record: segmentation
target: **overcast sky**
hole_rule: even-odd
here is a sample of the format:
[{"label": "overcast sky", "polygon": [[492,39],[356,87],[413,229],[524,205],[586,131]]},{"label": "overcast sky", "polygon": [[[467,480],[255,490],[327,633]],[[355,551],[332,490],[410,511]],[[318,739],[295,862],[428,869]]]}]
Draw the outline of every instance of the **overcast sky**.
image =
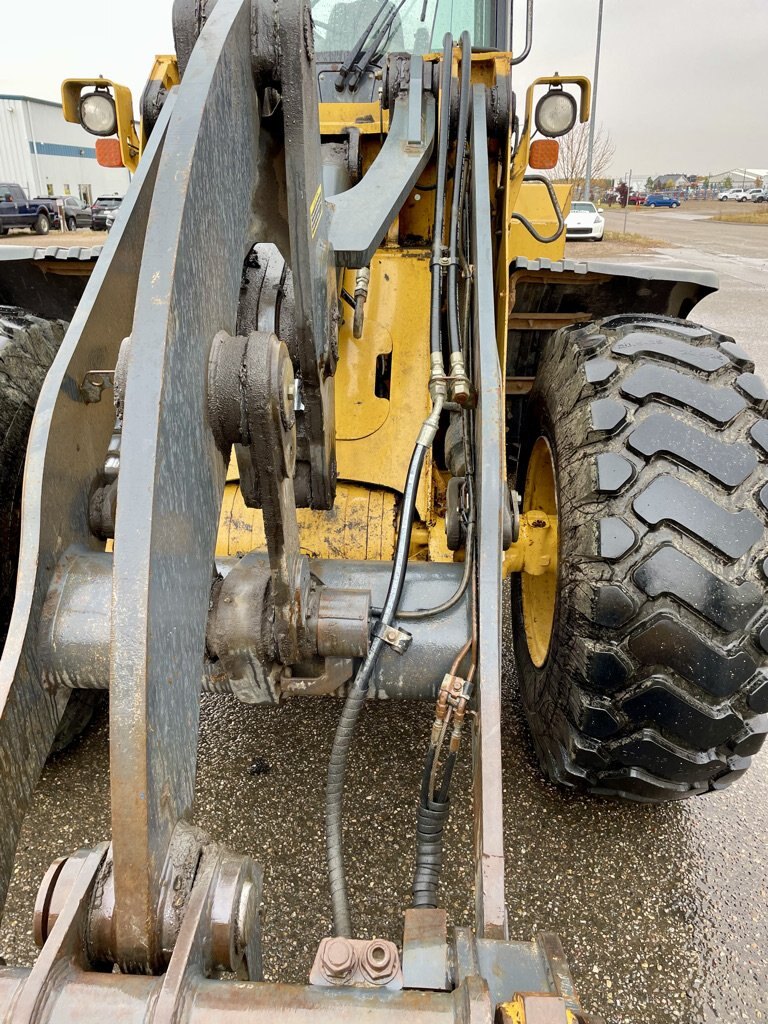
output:
[{"label": "overcast sky", "polygon": [[[625,0],[605,0],[597,119],[610,133],[616,145],[613,173],[618,176],[632,168],[635,176],[665,173],[715,173],[737,167],[768,168],[768,0]],[[66,6],[58,0],[5,0],[15,16],[4,20],[0,91],[57,100],[62,78],[102,74],[130,86],[137,102],[155,53],[173,52],[170,0],[73,0]],[[532,77],[555,72],[593,75],[598,0],[535,0],[534,45],[530,58],[516,69],[515,88],[521,93]],[[31,26],[46,26],[50,31],[36,32],[31,43]],[[525,0],[515,0],[522,14]]]}]

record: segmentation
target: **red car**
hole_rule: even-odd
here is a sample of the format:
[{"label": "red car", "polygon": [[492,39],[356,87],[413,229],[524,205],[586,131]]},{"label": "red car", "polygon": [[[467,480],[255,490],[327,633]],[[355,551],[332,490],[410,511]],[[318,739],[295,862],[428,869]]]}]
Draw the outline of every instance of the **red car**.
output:
[{"label": "red car", "polygon": [[643,194],[635,192],[631,192],[628,198],[628,204],[633,205],[639,206],[644,204],[646,196]]}]

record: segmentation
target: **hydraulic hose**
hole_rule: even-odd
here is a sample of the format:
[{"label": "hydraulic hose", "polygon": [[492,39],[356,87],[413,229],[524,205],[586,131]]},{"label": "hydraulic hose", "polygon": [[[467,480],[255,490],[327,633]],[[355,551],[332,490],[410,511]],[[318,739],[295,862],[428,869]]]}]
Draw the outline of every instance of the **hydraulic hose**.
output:
[{"label": "hydraulic hose", "polygon": [[451,34],[447,33],[444,38],[444,48],[441,69],[440,92],[440,109],[435,196],[435,207],[431,272],[430,349],[433,355],[441,355],[440,316],[443,248],[443,241],[445,214],[445,201],[450,124],[450,98],[453,40]]},{"label": "hydraulic hose", "polygon": [[[398,610],[395,617],[399,621],[415,621],[432,617],[445,613],[457,605],[462,599],[468,587],[471,576],[473,564],[472,554],[474,533],[474,520],[471,519],[467,528],[466,554],[462,578],[455,592],[447,599],[439,605],[430,607],[406,610]],[[378,615],[380,609],[372,608],[370,613]]]},{"label": "hydraulic hose", "polygon": [[450,350],[452,354],[461,352],[461,343],[458,313],[458,257],[459,223],[462,194],[462,184],[465,172],[465,157],[468,129],[471,73],[471,42],[469,33],[465,30],[461,37],[462,54],[456,152],[456,165],[452,198],[449,234],[449,258],[447,272],[447,299],[448,327]]},{"label": "hydraulic hose", "polygon": [[343,859],[342,832],[343,787],[349,752],[358,717],[367,697],[371,677],[384,643],[380,634],[395,618],[404,585],[415,511],[417,491],[426,453],[434,439],[445,398],[438,393],[431,413],[423,426],[411,457],[404,490],[401,518],[391,576],[377,631],[346,699],[334,740],[329,763],[326,792],[326,847],[335,936],[351,937],[352,931]]}]

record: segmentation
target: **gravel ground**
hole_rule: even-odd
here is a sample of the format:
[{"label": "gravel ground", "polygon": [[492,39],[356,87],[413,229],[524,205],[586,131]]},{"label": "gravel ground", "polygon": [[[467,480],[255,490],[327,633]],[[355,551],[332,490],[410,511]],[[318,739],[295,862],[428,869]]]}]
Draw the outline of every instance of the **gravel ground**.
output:
[{"label": "gravel ground", "polygon": [[[544,782],[536,766],[516,695],[514,667],[508,659],[504,670],[505,706],[503,725],[507,897],[512,937],[526,939],[543,928],[560,932],[585,1008],[604,1014],[609,1024],[733,1024],[765,1020],[768,985],[768,888],[765,837],[768,833],[768,754],[758,759],[746,777],[728,791],[660,809],[575,797]],[[274,709],[250,709],[228,698],[203,699],[197,821],[221,841],[264,862],[267,870],[266,972],[270,979],[304,981],[318,940],[331,926],[324,865],[322,797],[328,753],[341,706],[333,700],[296,700]],[[368,934],[398,939],[412,871],[415,800],[430,721],[429,707],[391,702],[368,705],[362,717],[350,766],[346,803],[346,846],[353,912]],[[104,711],[76,747],[50,761],[23,831],[14,877],[0,933],[0,953],[9,963],[30,964],[36,955],[31,939],[32,906],[39,881],[52,858],[109,836],[107,716]],[[724,329],[735,319],[743,329],[737,338],[753,350],[764,376],[768,368],[768,345],[765,334],[768,263],[753,260],[750,228],[740,228],[742,241],[729,242],[722,292],[701,304],[701,320]],[[466,754],[455,779],[447,862],[455,866],[440,890],[453,923],[471,923],[473,898],[470,778]],[[681,211],[644,211],[649,235],[669,238],[670,249],[643,255],[661,263],[675,258],[671,243],[684,247],[692,265],[715,266],[724,252],[723,233],[699,239],[700,222],[668,221],[668,232],[661,217]],[[605,258],[605,248],[583,244],[577,247],[589,258]],[[253,775],[247,770],[259,758],[271,766],[267,774]],[[735,225],[717,225],[717,230],[737,230]],[[635,254],[615,254],[639,263]]]},{"label": "gravel ground", "polygon": [[79,229],[73,232],[66,232],[53,230],[43,236],[35,234],[27,230],[12,230],[8,235],[1,238],[0,243],[4,245],[8,244],[39,247],[47,247],[52,245],[63,246],[88,246],[103,245],[108,237],[108,233],[104,231],[94,231],[83,229]]}]

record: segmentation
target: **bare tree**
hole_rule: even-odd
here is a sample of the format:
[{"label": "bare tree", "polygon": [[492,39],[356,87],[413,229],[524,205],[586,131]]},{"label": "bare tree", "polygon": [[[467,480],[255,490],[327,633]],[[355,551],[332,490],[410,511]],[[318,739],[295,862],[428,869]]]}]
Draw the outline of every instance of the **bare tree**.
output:
[{"label": "bare tree", "polygon": [[[587,158],[589,131],[589,123],[578,123],[568,134],[560,139],[559,160],[552,174],[555,182],[573,182],[579,188],[584,186]],[[595,129],[592,165],[592,180],[604,177],[612,162],[615,154],[615,145],[608,131],[600,124]]]}]

